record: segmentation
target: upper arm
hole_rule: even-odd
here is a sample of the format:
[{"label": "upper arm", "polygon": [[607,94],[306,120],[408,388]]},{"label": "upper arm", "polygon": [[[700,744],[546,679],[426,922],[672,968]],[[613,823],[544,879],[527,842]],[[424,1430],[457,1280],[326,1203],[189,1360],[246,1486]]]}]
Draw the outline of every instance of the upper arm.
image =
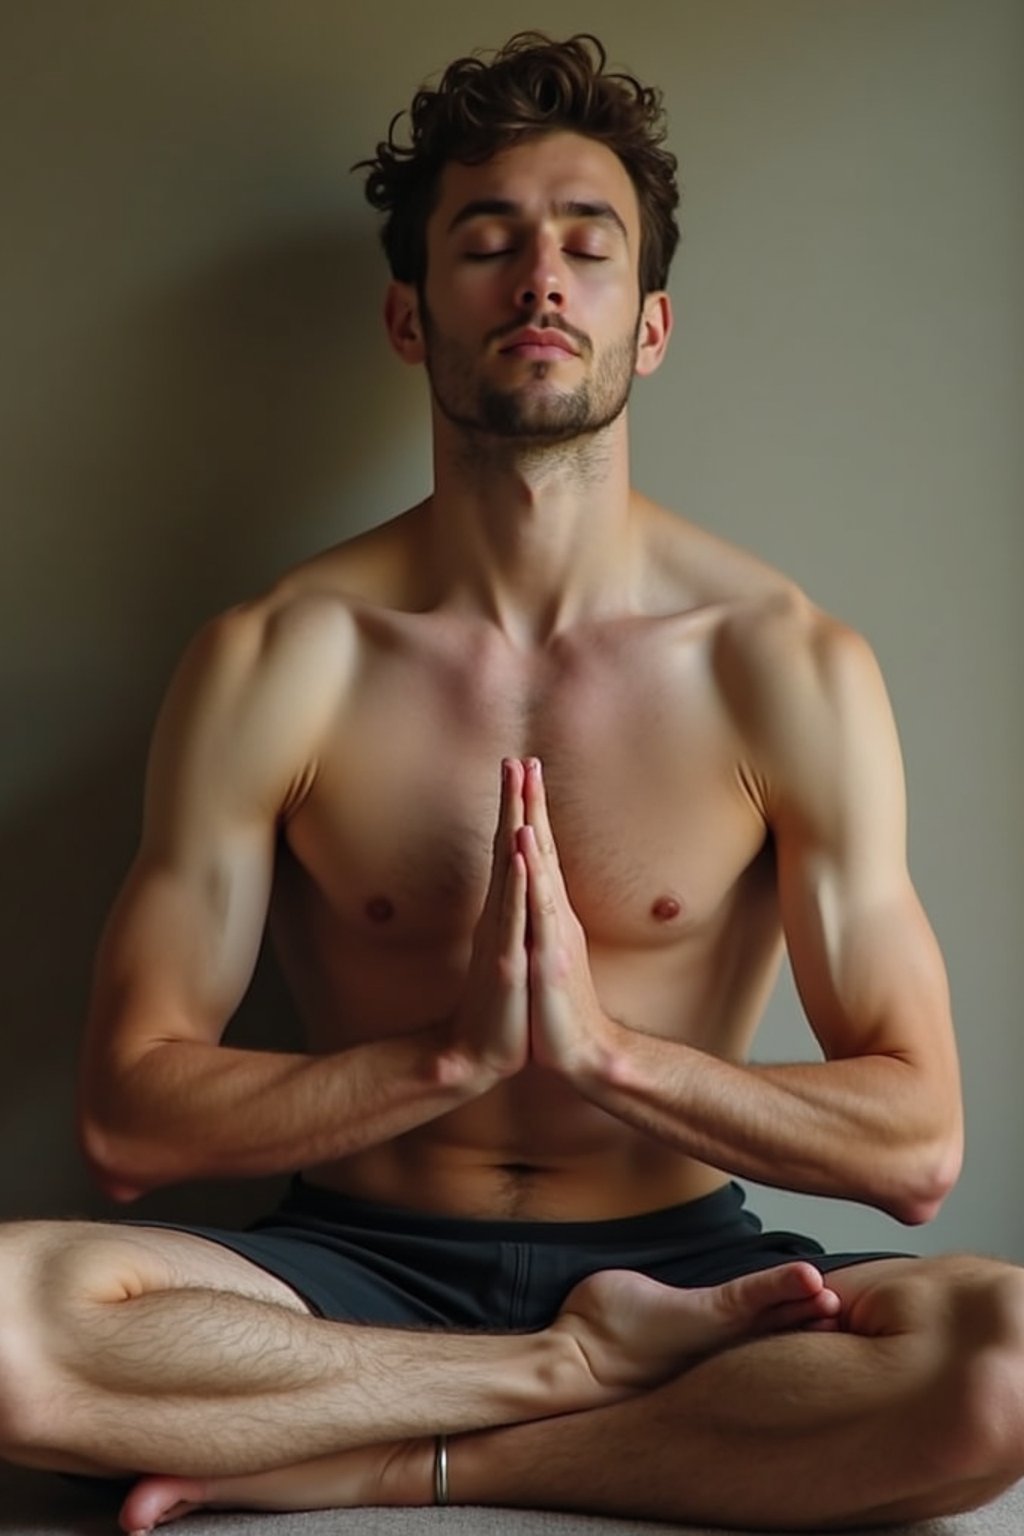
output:
[{"label": "upper arm", "polygon": [[781,914],[794,975],[809,1021],[828,1059],[882,1054],[911,1065],[932,1109],[959,1124],[959,1080],[945,971],[938,945],[907,869],[904,777],[896,729],[882,677],[871,650],[859,635],[800,605],[768,621],[758,662],[751,711],[754,775],[775,841]]},{"label": "upper arm", "polygon": [[306,676],[311,639],[309,622],[270,621],[257,610],[240,608],[211,623],[190,647],[173,681],[156,726],[148,765],[143,828],[139,851],[110,916],[99,948],[83,1065],[83,1091],[88,1104],[154,1046],[170,1040],[217,1041],[248,985],[259,949],[271,889],[276,835],[280,815],[314,771],[316,746],[331,699],[328,666]]}]

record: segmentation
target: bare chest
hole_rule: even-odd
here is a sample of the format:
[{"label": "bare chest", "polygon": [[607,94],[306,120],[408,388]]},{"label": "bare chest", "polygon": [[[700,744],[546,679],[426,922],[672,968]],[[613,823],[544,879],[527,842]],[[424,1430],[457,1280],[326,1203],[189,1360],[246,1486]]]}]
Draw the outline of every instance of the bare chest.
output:
[{"label": "bare chest", "polygon": [[544,762],[552,824],[571,900],[593,943],[619,949],[668,943],[709,922],[763,846],[765,830],[743,791],[739,770],[741,747],[717,695],[703,637],[661,633],[650,625],[598,636],[529,661],[481,650],[410,645],[373,653],[318,762],[314,788],[287,828],[290,847],[343,935],[388,945],[454,945],[468,938],[480,910],[489,878],[502,757],[536,755]]}]

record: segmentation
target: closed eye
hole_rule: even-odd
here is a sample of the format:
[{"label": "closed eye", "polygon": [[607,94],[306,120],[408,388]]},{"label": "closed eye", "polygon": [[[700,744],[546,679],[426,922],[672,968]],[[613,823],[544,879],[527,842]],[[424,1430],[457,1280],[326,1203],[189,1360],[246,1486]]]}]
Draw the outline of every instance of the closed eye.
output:
[{"label": "closed eye", "polygon": [[[473,262],[485,262],[509,255],[515,254],[515,248],[511,247],[483,252],[464,252],[464,259]],[[595,262],[603,262],[610,259],[608,255],[579,250],[566,250],[565,255],[571,259],[575,260]]]}]

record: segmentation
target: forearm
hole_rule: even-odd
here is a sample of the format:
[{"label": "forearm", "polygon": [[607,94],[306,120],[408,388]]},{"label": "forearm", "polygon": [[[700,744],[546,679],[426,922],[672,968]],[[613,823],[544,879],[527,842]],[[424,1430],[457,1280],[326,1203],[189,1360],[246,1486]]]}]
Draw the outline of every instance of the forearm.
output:
[{"label": "forearm", "polygon": [[863,1201],[911,1223],[930,1218],[954,1179],[958,1159],[959,1133],[936,1108],[916,1066],[893,1056],[875,1055],[809,1064],[752,1066],[733,1064],[679,1043],[615,1026],[602,1047],[572,1073],[579,1089],[595,1104],[694,1158],[741,1177],[789,1190]]},{"label": "forearm", "polygon": [[396,1137],[452,1110],[490,1087],[494,1076],[447,1049],[448,1028],[440,1023],[402,1036],[357,1045],[341,1052],[317,1056],[237,1049],[192,1041],[171,1041],[152,1047],[126,1070],[112,1074],[85,1094],[80,1121],[85,1151],[102,1182],[115,1197],[130,1198],[156,1186],[209,1177],[258,1177],[287,1172],[341,1158]]}]

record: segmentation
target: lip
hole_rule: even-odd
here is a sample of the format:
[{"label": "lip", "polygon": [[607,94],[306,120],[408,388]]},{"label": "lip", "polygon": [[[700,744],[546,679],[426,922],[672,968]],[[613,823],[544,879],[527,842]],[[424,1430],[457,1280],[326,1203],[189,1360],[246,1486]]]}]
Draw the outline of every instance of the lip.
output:
[{"label": "lip", "polygon": [[515,333],[500,349],[501,353],[537,360],[556,360],[570,356],[578,356],[577,350],[565,334],[552,328],[538,329],[531,328]]}]

